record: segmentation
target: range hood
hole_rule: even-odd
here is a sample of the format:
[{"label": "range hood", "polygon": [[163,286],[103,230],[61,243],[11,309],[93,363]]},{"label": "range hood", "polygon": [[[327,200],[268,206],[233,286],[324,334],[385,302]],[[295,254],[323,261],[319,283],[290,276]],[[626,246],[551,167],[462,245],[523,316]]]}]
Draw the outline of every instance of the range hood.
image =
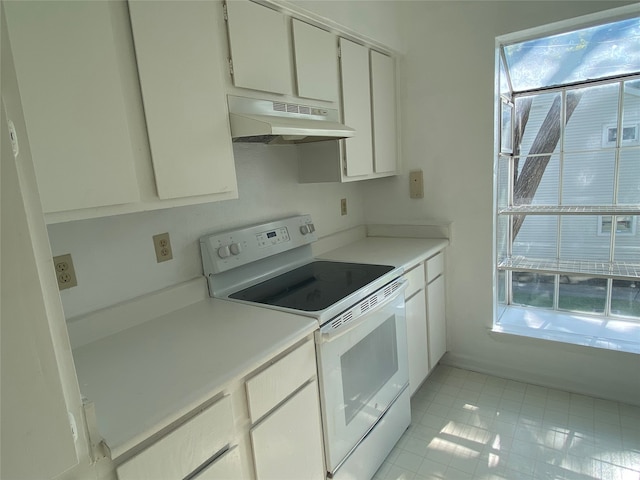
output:
[{"label": "range hood", "polygon": [[234,142],[277,144],[284,144],[305,143],[353,137],[356,133],[354,129],[339,122],[339,110],[268,100],[264,100],[228,95],[229,114],[232,138]]}]

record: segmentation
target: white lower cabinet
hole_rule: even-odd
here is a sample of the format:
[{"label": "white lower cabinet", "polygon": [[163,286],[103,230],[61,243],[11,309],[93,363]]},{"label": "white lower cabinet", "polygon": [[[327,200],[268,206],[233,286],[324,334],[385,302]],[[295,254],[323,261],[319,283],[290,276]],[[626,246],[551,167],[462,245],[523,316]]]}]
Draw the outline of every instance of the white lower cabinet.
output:
[{"label": "white lower cabinet", "polygon": [[313,341],[309,340],[247,380],[246,387],[248,411],[252,425],[250,431],[257,480],[280,480],[325,479],[325,473],[318,387],[316,379],[315,347]]},{"label": "white lower cabinet", "polygon": [[251,430],[251,436],[257,480],[281,480],[324,479],[323,449],[317,385],[317,381],[312,381],[299,391]]},{"label": "white lower cabinet", "polygon": [[440,360],[446,351],[445,298],[445,292],[443,252],[439,253],[405,272],[405,277],[409,284],[405,294],[408,346],[409,375],[410,393],[414,394]]},{"label": "white lower cabinet", "polygon": [[240,451],[238,447],[234,446],[225,452],[209,465],[190,478],[190,480],[243,480],[243,473],[242,469]]},{"label": "white lower cabinet", "polygon": [[231,406],[231,398],[227,395],[185,422],[139,453],[117,467],[118,480],[155,480],[163,478],[185,478],[202,467],[211,458],[218,452],[223,450],[234,439],[234,418]]},{"label": "white lower cabinet", "polygon": [[406,313],[407,327],[410,393],[412,396],[426,378],[429,372],[428,340],[427,333],[426,302],[424,289],[419,289],[421,290],[410,298],[406,300]]},{"label": "white lower cabinet", "polygon": [[429,332],[428,330],[429,354],[429,360],[430,368],[434,368],[437,363],[442,357],[446,351],[446,336],[445,313],[445,284],[444,275],[441,275],[427,285],[427,313]]}]

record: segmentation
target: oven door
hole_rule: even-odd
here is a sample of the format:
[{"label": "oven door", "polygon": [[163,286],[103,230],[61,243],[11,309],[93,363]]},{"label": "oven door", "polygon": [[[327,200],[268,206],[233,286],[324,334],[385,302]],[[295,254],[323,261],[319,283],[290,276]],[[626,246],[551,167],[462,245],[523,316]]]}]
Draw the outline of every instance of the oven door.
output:
[{"label": "oven door", "polygon": [[[399,286],[393,293],[376,301],[376,305],[353,321],[333,329],[330,321],[316,333],[321,398],[328,472],[334,473],[358,444],[369,432],[384,413],[408,384],[408,369],[406,327],[404,297],[405,282],[396,280]],[[350,310],[361,311],[362,307],[358,304]]]}]

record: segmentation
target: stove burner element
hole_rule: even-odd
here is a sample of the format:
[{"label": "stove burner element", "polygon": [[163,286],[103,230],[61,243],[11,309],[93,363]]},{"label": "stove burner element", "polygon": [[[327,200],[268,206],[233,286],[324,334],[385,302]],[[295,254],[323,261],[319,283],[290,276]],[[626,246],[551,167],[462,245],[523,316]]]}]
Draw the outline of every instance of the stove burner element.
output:
[{"label": "stove burner element", "polygon": [[393,269],[395,267],[382,265],[371,265],[324,261],[315,261],[230,295],[229,298],[311,312],[324,310]]}]

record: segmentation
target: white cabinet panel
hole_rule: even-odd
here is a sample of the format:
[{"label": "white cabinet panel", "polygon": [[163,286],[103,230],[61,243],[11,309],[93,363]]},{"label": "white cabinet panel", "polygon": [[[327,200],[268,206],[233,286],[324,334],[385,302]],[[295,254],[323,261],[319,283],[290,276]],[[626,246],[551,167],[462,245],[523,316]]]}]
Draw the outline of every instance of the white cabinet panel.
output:
[{"label": "white cabinet panel", "polygon": [[245,88],[283,94],[291,94],[291,59],[285,15],[247,0],[233,0],[227,2],[228,27],[230,47],[233,64],[233,80],[235,86]]},{"label": "white cabinet panel", "polygon": [[305,98],[319,99],[334,102],[338,100],[339,80],[337,50],[337,40],[335,35],[321,29],[298,20],[292,19],[295,62],[298,96]]},{"label": "white cabinet panel", "polygon": [[255,422],[307,381],[316,374],[315,354],[314,343],[309,341],[280,359],[246,382],[247,399],[251,421]]},{"label": "white cabinet panel", "polygon": [[429,360],[430,368],[434,368],[446,351],[446,336],[445,313],[445,283],[444,276],[442,275],[427,285],[427,312],[428,320]]},{"label": "white cabinet panel", "polygon": [[[412,396],[427,376],[429,371],[428,345],[427,336],[427,320],[425,296],[425,291],[422,289],[412,297],[406,301],[406,314],[407,328],[410,393]],[[422,271],[422,265],[418,268]]]},{"label": "white cabinet panel", "polygon": [[343,122],[356,130],[356,136],[345,140],[345,150],[346,172],[347,176],[361,176],[373,173],[373,154],[371,120],[371,102],[369,72],[369,54],[367,48],[342,38],[340,42],[341,58],[341,73],[343,108]]},{"label": "white cabinet panel", "polygon": [[251,435],[257,480],[323,480],[325,476],[321,424],[317,384],[315,380],[308,384],[284,404],[251,430]]},{"label": "white cabinet panel", "polygon": [[244,474],[241,465],[242,461],[239,448],[235,445],[214,462],[189,480],[244,480]]},{"label": "white cabinet panel", "polygon": [[433,281],[436,277],[444,272],[444,254],[441,252],[427,260],[426,265],[427,278],[427,282]]},{"label": "white cabinet panel", "polygon": [[233,437],[234,429],[234,422],[230,396],[225,396],[163,437],[158,441],[124,463],[117,467],[118,480],[156,480],[160,478],[182,479],[194,471],[207,460],[229,443],[229,439]]},{"label": "white cabinet panel", "polygon": [[395,172],[397,168],[396,118],[396,107],[395,66],[393,58],[372,50],[370,54],[371,68],[371,89],[372,101],[374,169],[375,173]]},{"label": "white cabinet panel", "polygon": [[[60,346],[51,330],[64,329],[64,317],[51,262],[51,254],[39,200],[20,103],[20,99],[11,61],[4,21],[1,29],[2,93],[1,117],[0,218],[2,268],[1,273],[0,374],[2,380],[0,420],[0,456],[2,460],[1,477],[8,479],[52,479],[79,464],[67,412],[68,408],[61,374],[75,375],[72,359],[60,355],[60,350],[69,350],[68,343]],[[20,152],[16,161],[12,152],[8,121],[15,125]],[[78,417],[78,427],[83,428],[84,421]],[[78,446],[84,449],[87,445],[79,442]]]},{"label": "white cabinet panel", "polygon": [[216,3],[199,1],[159,2],[131,1],[129,7],[135,43],[135,47],[158,196],[163,199],[237,191],[234,160],[227,114],[225,91],[221,70],[223,63],[218,54],[214,29]]},{"label": "white cabinet panel", "polygon": [[5,3],[9,30],[37,180],[44,212],[54,212],[134,202],[140,199],[133,160],[134,155],[129,134],[119,69],[108,2],[40,2],[18,1]]}]

